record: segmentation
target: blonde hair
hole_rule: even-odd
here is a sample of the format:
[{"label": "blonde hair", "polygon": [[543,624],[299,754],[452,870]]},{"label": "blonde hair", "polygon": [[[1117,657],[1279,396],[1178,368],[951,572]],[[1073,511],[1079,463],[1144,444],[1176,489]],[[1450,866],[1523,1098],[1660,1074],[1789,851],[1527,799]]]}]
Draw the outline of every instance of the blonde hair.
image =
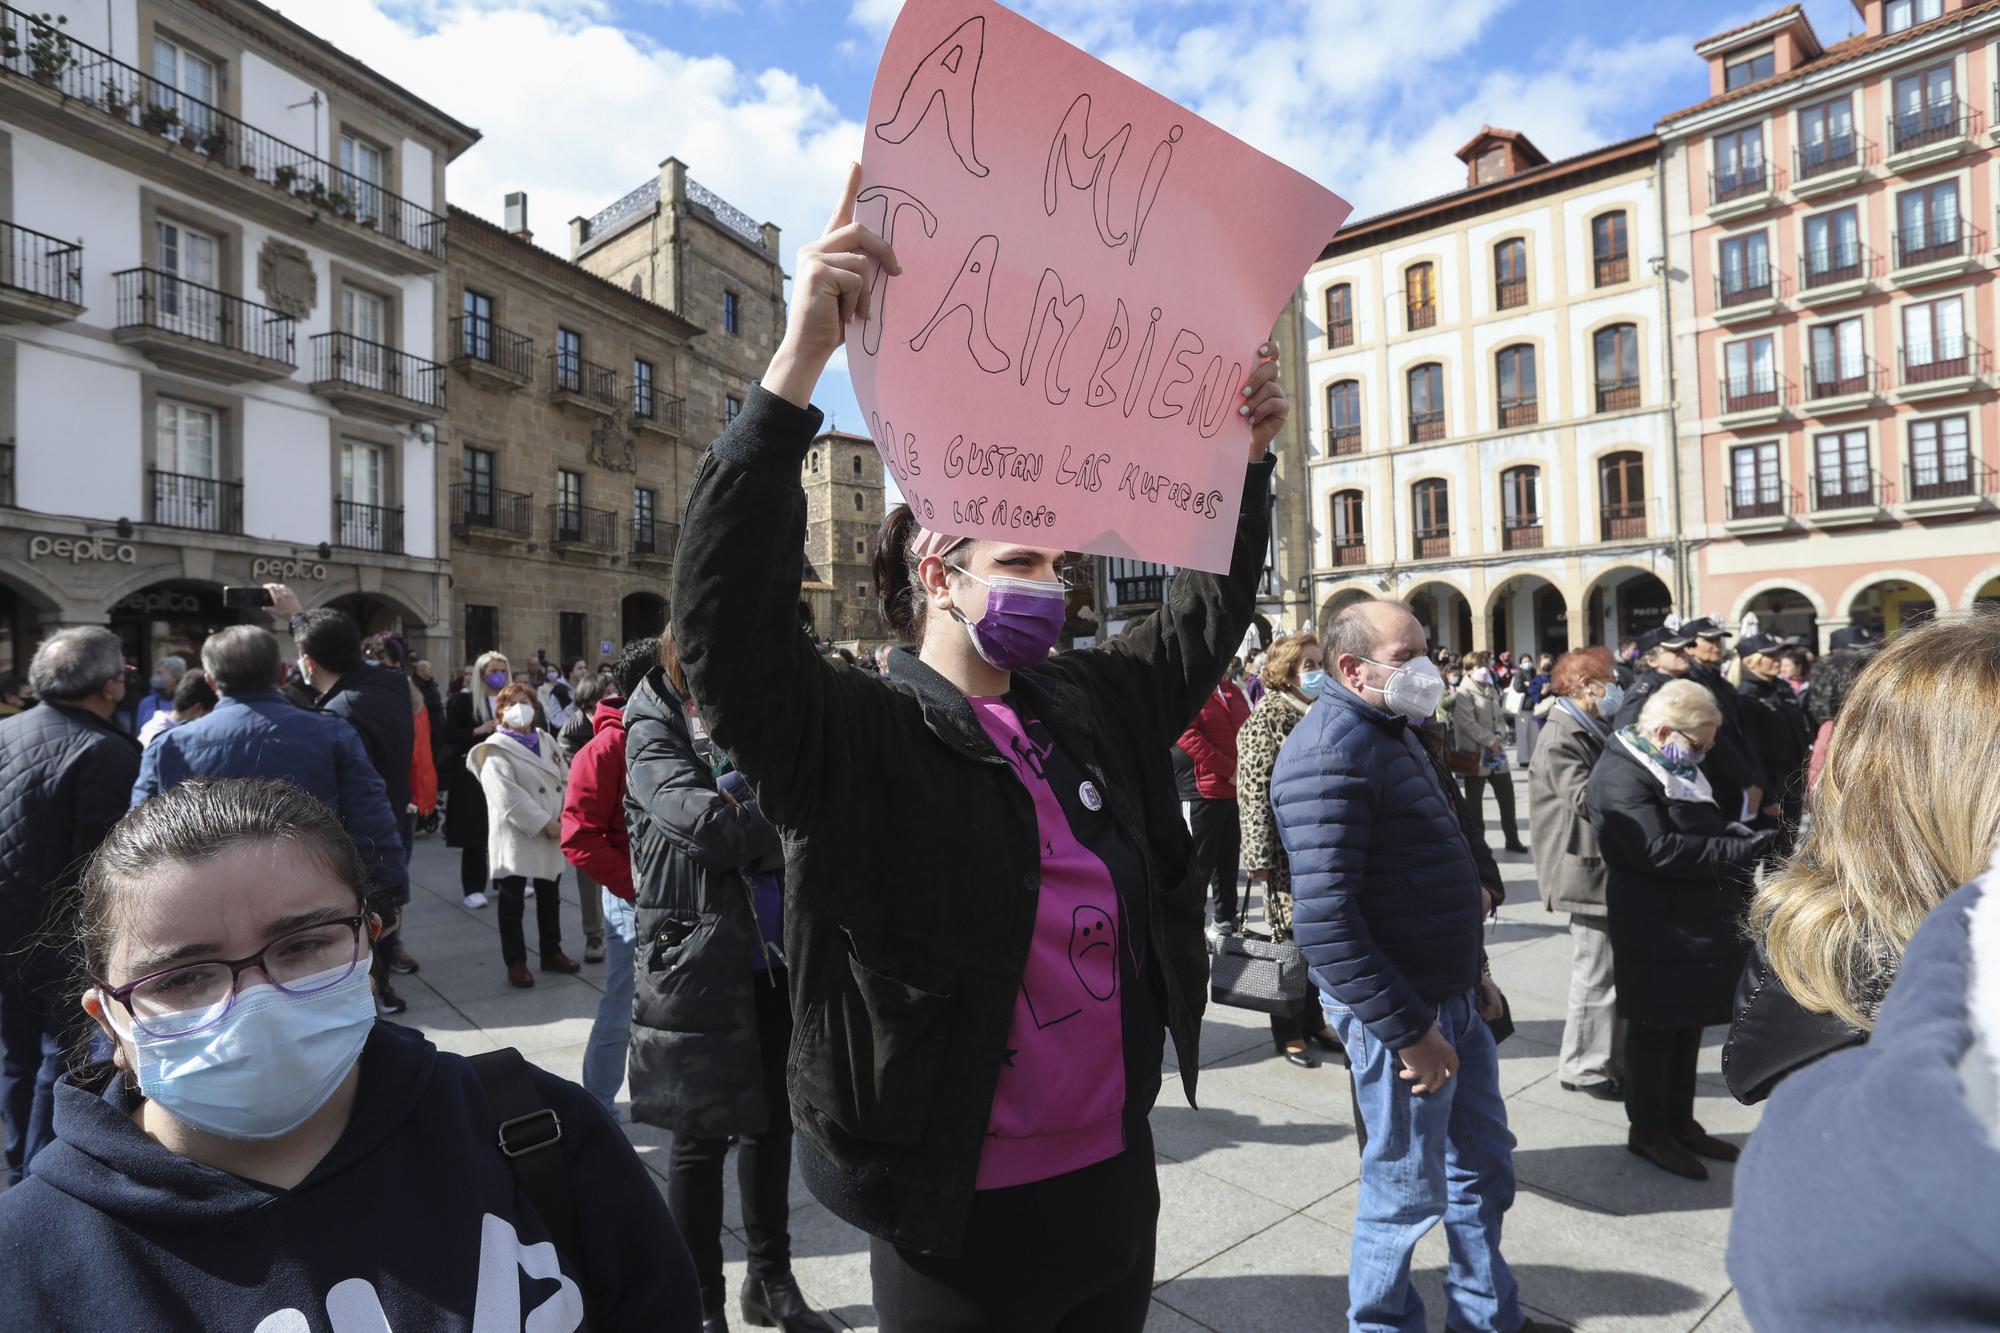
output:
[{"label": "blonde hair", "polygon": [[1750,910],[1750,929],[1763,938],[1775,972],[1798,1003],[1865,1031],[1872,1027],[1877,1006],[1896,974],[1904,948],[1937,902],[1985,872],[2000,834],[2000,786],[1984,777],[2000,769],[2000,612],[1981,608],[1964,621],[1935,623],[1903,632],[1861,672],[1835,721],[1824,767],[1810,797],[1813,819],[1803,842],[1790,859],[1763,877]]},{"label": "blonde hair", "polygon": [[1300,665],[1305,649],[1318,641],[1312,632],[1304,632],[1279,638],[1267,649],[1260,677],[1267,687],[1297,690],[1300,682]]},{"label": "blonde hair", "polygon": [[511,678],[511,664],[503,653],[496,650],[489,650],[478,657],[473,666],[473,677],[469,687],[472,717],[476,726],[496,719],[496,712],[484,681],[484,676],[491,665],[496,662],[510,669],[509,673]]},{"label": "blonde hair", "polygon": [[1662,726],[1684,731],[1721,723],[1720,710],[1708,690],[1697,682],[1675,679],[1663,685],[1648,698],[1639,715],[1638,724],[1642,735]]}]

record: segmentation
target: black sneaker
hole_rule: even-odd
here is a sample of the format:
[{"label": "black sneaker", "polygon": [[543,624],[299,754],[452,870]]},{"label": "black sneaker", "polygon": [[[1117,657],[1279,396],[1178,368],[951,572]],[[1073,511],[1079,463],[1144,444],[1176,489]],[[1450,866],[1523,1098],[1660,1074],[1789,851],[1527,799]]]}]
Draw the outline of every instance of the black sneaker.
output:
[{"label": "black sneaker", "polygon": [[399,937],[392,940],[388,946],[389,966],[393,972],[406,975],[419,972],[419,963],[407,952]]},{"label": "black sneaker", "polygon": [[374,998],[378,1017],[387,1017],[401,1014],[407,1010],[407,1003],[395,992],[390,984],[384,979],[379,982]]},{"label": "black sneaker", "polygon": [[1604,1081],[1581,1085],[1564,1082],[1560,1083],[1561,1088],[1566,1091],[1582,1093],[1595,1099],[1611,1102],[1621,1102],[1625,1099],[1622,1084],[1615,1080]]}]

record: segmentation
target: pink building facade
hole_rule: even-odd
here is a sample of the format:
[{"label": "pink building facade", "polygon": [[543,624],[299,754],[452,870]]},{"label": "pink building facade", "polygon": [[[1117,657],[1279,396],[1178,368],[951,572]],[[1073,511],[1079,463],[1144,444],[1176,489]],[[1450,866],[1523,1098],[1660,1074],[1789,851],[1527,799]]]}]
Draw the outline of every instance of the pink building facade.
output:
[{"label": "pink building facade", "polygon": [[2000,0],[1855,0],[1866,31],[1824,47],[1797,5],[1699,44],[1710,63],[1712,97],[1662,120],[1680,472],[1699,608],[1737,626],[1753,613],[1761,630],[1826,639],[1851,622],[1890,632],[1926,614],[1950,615],[2000,597],[2000,416],[1993,351],[2000,342],[2000,304],[1994,287],[2000,199]]}]

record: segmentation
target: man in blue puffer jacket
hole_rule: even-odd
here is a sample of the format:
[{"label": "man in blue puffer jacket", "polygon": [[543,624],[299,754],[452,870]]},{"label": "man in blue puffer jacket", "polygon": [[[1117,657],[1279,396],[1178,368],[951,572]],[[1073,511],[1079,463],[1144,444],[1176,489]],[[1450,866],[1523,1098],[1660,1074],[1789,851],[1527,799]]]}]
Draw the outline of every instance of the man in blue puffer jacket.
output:
[{"label": "man in blue puffer jacket", "polygon": [[1499,1087],[1496,1046],[1483,1018],[1499,1016],[1499,992],[1481,976],[1481,890],[1476,866],[1451,804],[1414,729],[1434,711],[1444,687],[1419,624],[1401,604],[1369,600],[1342,611],[1325,633],[1329,686],[1286,742],[1272,774],[1272,801],[1293,874],[1294,931],[1329,1020],[1346,1045],[1366,1133],[1349,1278],[1351,1328],[1368,1331],[1424,1328],[1423,1305],[1408,1276],[1414,1246],[1441,1218],[1450,1236],[1451,1261],[1446,1281],[1448,1327],[1473,1333],[1512,1333],[1535,1326],[1522,1316],[1515,1279],[1500,1254],[1501,1221],[1514,1196],[1513,1146]]}]

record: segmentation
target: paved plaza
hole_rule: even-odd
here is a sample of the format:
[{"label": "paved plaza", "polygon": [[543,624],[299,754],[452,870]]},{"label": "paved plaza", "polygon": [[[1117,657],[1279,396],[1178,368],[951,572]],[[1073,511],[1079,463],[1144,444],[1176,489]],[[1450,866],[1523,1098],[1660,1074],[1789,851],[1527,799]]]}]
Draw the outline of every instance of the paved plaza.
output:
[{"label": "paved plaza", "polygon": [[[1513,1005],[1518,1033],[1502,1046],[1502,1084],[1516,1136],[1520,1195],[1507,1220],[1505,1248],[1533,1314],[1588,1330],[1746,1330],[1723,1267],[1733,1168],[1718,1164],[1705,1185],[1667,1176],[1626,1151],[1623,1108],[1559,1089],[1555,1070],[1570,956],[1566,919],[1543,911],[1528,857],[1501,857],[1511,897],[1488,941],[1494,971]],[[1163,1199],[1151,1329],[1265,1333],[1342,1328],[1358,1162],[1344,1068],[1300,1070],[1273,1058],[1263,1016],[1211,1006],[1204,1022],[1199,1111],[1185,1106],[1177,1077],[1169,1077],[1153,1117]],[[508,986],[500,960],[495,909],[471,912],[461,906],[455,853],[433,836],[418,840],[407,931],[423,970],[396,983],[410,1006],[403,1017],[445,1049],[466,1053],[512,1045],[551,1071],[576,1079],[601,988],[602,966],[587,966],[580,977],[542,976],[531,991]],[[815,1204],[795,1175],[792,1216],[796,1271],[808,1299],[857,1330],[874,1328],[865,1237]],[[1759,1117],[1729,1098],[1719,1073],[1720,1028],[1708,1032],[1697,1115],[1710,1131],[1741,1144]],[[1417,1251],[1418,1281],[1434,1331],[1443,1327],[1444,1238],[1436,1229]],[[732,1166],[726,1212],[732,1321],[745,1258]],[[664,1190],[670,1135],[633,1124],[627,1130]],[[565,875],[565,946],[582,956],[573,876]]]}]

